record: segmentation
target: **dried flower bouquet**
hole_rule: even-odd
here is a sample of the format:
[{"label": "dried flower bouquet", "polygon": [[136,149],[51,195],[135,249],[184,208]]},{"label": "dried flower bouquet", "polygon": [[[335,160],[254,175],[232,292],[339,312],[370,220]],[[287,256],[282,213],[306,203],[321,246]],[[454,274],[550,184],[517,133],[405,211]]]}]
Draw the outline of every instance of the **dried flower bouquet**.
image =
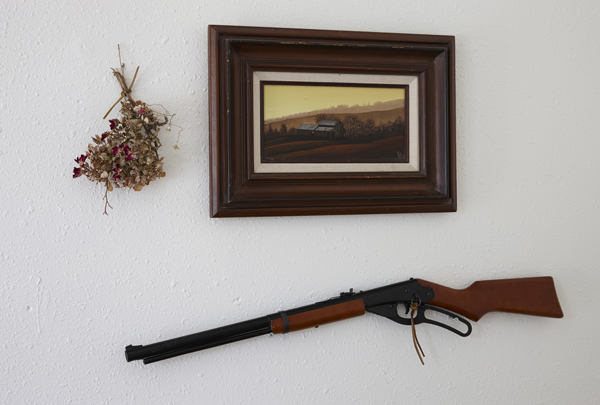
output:
[{"label": "dried flower bouquet", "polygon": [[[157,179],[166,175],[163,169],[163,158],[159,157],[158,149],[161,145],[158,135],[161,126],[167,125],[166,131],[171,131],[171,122],[173,115],[156,111],[142,101],[136,101],[129,95],[139,69],[137,69],[131,84],[127,87],[123,73],[123,63],[120,71],[113,69],[113,73],[118,81],[122,90],[121,97],[113,106],[105,116],[121,101],[121,113],[122,117],[109,120],[111,130],[92,137],[93,143],[89,144],[86,153],[74,160],[79,165],[73,169],[73,178],[84,176],[97,183],[101,183],[106,186],[105,197],[105,215],[107,207],[111,207],[108,201],[108,192],[116,188],[125,187],[140,191],[144,186]],[[173,148],[178,149],[177,144]]]}]

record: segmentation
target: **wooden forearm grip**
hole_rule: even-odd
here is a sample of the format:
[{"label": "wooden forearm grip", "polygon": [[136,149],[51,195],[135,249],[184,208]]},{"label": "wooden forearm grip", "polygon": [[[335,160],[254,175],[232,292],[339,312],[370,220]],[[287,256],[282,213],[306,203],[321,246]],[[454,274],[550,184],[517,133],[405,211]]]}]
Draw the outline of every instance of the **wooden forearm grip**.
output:
[{"label": "wooden forearm grip", "polygon": [[[353,301],[338,304],[298,314],[287,316],[289,327],[289,332],[301,330],[329,323],[347,319],[365,314],[365,306],[362,299],[358,299]],[[284,333],[284,322],[282,317],[271,321],[271,331],[275,334]]]},{"label": "wooden forearm grip", "polygon": [[479,320],[485,314],[496,311],[557,318],[563,318],[563,313],[556,292],[552,277],[529,278],[477,281],[467,288],[460,290],[453,289],[420,279],[418,281],[422,286],[431,287],[434,291],[434,299],[427,304],[447,309],[475,321]]}]

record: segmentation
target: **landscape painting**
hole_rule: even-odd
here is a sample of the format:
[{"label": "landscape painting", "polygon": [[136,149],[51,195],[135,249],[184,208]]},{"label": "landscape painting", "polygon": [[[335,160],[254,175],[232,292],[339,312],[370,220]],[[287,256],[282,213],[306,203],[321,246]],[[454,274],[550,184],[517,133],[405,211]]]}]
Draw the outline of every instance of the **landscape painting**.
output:
[{"label": "landscape painting", "polygon": [[408,85],[396,85],[284,82],[261,82],[261,135],[260,139],[261,155],[261,163],[408,163],[407,112]]}]

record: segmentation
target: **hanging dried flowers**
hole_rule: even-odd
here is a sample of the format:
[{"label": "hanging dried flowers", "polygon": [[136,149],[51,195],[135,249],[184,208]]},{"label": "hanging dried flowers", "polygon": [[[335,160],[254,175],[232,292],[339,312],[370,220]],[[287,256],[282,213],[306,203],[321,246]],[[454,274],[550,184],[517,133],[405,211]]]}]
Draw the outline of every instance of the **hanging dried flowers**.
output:
[{"label": "hanging dried flowers", "polygon": [[[158,150],[161,145],[158,135],[161,126],[167,125],[166,131],[171,131],[171,121],[174,115],[164,112],[158,112],[142,101],[136,101],[130,96],[131,90],[139,69],[137,69],[131,84],[127,87],[123,73],[124,66],[121,62],[121,71],[113,69],[113,73],[118,81],[122,90],[121,97],[111,108],[104,117],[105,119],[116,105],[121,102],[121,113],[122,117],[109,120],[110,130],[92,138],[94,144],[89,144],[87,152],[74,160],[79,165],[73,169],[73,178],[84,176],[97,183],[106,185],[104,214],[107,214],[107,207],[111,207],[108,200],[108,192],[115,188],[126,187],[139,191],[152,181],[165,176],[163,168],[163,157],[159,157]],[[177,142],[173,148],[178,149]]]}]

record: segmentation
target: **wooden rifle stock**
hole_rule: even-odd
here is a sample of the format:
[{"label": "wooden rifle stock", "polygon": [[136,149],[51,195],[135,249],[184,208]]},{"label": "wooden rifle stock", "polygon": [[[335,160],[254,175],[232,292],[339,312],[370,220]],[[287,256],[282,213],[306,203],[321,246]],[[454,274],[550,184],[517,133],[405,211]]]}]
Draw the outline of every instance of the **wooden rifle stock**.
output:
[{"label": "wooden rifle stock", "polygon": [[563,314],[556,292],[552,277],[535,277],[531,278],[507,279],[478,281],[461,290],[457,290],[419,279],[419,284],[434,289],[434,299],[428,302],[429,305],[440,307],[455,312],[477,322],[485,314],[496,311],[547,317],[562,318]]}]

